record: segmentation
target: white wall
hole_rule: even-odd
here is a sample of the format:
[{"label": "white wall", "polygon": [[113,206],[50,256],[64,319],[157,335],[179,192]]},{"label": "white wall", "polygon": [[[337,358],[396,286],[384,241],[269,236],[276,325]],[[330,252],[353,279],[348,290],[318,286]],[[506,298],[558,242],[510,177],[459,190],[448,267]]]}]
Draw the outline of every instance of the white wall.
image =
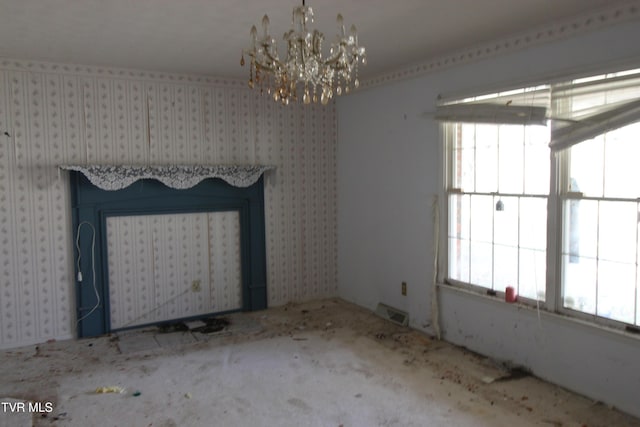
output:
[{"label": "white wall", "polygon": [[268,286],[268,304],[273,305],[337,294],[336,249],[336,108],[316,106],[286,108],[248,89],[245,83],[209,77],[17,60],[0,59],[0,349],[75,336],[75,305],[72,232],[68,181],[65,173],[60,174],[56,165],[93,163],[108,164],[265,164],[277,166],[275,172],[268,172],[265,182],[265,207]]},{"label": "white wall", "polygon": [[[399,81],[357,92],[338,101],[338,286],[341,297],[371,309],[383,302],[410,312],[411,326],[430,332],[433,241],[432,200],[442,189],[438,125],[431,119],[422,117],[424,112],[433,111],[437,95],[496,89],[501,85],[509,85],[618,64],[640,66],[640,26],[637,22],[625,22],[543,44],[533,44],[527,48],[438,70],[410,80]],[[640,416],[640,339],[606,331],[555,315],[541,312],[540,322],[535,311],[456,290],[440,288],[440,319],[444,338],[489,356],[527,366],[538,376]],[[400,296],[401,281],[408,282],[408,297]]]}]

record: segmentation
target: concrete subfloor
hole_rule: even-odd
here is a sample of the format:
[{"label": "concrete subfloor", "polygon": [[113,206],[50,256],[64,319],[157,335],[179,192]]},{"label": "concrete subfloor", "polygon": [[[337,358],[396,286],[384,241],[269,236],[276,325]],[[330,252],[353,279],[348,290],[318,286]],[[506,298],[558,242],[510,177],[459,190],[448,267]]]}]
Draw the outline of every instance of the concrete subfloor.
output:
[{"label": "concrete subfloor", "polygon": [[[516,370],[509,370],[499,363],[386,321],[361,308],[337,299],[330,299],[226,316],[232,322],[225,330],[212,334],[185,332],[160,333],[157,329],[144,329],[100,338],[54,342],[0,352],[0,402],[12,399],[42,403],[43,412],[32,414],[13,414],[0,410],[0,426],[331,426],[335,427],[364,426],[640,426],[639,420]],[[52,402],[52,411],[46,412],[46,402]]]}]

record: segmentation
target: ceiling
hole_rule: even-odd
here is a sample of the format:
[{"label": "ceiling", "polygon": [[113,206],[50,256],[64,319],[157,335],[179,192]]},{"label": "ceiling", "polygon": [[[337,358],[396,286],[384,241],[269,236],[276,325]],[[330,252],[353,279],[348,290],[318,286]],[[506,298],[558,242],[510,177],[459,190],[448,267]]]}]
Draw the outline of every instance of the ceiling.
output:
[{"label": "ceiling", "polygon": [[[258,28],[263,14],[267,13],[271,21],[271,34],[278,39],[290,27],[291,11],[300,2],[293,0],[0,0],[0,57],[39,60],[201,74],[223,77],[247,77],[248,69],[240,66],[241,50],[249,46],[249,28],[255,24]],[[368,65],[361,69],[361,78],[365,79],[443,54],[509,36],[541,26],[619,4],[627,4],[628,0],[308,0],[307,4],[313,7],[316,19],[312,27],[325,33],[326,47],[334,40],[336,32],[335,16],[340,11],[343,15],[347,26],[357,24],[360,42],[367,49]]]}]

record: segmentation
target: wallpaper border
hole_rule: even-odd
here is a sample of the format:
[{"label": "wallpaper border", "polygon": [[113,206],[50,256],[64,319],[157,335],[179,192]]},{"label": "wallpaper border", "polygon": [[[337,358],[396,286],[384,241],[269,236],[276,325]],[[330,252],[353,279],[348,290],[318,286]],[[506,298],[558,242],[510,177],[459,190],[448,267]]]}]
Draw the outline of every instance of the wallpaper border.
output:
[{"label": "wallpaper border", "polygon": [[390,83],[416,78],[434,72],[443,70],[458,65],[471,63],[508,53],[514,52],[537,45],[564,39],[624,22],[640,19],[640,0],[632,0],[626,4],[608,7],[600,10],[569,19],[559,21],[508,37],[498,39],[432,58],[425,61],[412,64],[362,81],[360,87],[362,89],[368,89]]},{"label": "wallpaper border", "polygon": [[157,71],[114,67],[110,66],[86,65],[51,61],[22,59],[6,57],[0,57],[0,68],[8,71],[49,73],[67,76],[109,78],[125,78],[129,80],[138,80],[147,83],[174,83],[199,84],[216,87],[223,87],[243,89],[247,88],[246,78],[228,78],[205,75]]}]

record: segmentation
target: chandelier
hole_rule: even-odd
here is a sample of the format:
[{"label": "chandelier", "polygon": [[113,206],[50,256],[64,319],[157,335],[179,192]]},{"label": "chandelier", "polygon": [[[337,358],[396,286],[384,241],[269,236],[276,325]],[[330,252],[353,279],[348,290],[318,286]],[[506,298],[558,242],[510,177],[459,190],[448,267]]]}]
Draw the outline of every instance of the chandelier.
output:
[{"label": "chandelier", "polygon": [[305,104],[321,102],[324,106],[336,95],[350,92],[351,88],[358,88],[360,84],[358,77],[358,63],[366,64],[365,48],[358,45],[357,29],[353,24],[348,35],[345,30],[342,14],[337,15],[338,32],[337,41],[331,45],[329,55],[324,59],[322,51],[323,34],[317,30],[309,31],[306,24],[313,23],[313,10],[302,1],[302,6],[294,7],[292,15],[292,28],[283,35],[287,48],[286,57],[283,61],[278,56],[276,40],[269,34],[269,19],[266,14],[262,20],[263,34],[259,38],[254,24],[251,29],[252,48],[243,51],[240,65],[245,66],[244,53],[250,57],[250,67],[248,84],[250,88],[256,87],[271,96],[276,101],[287,105],[291,102],[301,101]]}]

